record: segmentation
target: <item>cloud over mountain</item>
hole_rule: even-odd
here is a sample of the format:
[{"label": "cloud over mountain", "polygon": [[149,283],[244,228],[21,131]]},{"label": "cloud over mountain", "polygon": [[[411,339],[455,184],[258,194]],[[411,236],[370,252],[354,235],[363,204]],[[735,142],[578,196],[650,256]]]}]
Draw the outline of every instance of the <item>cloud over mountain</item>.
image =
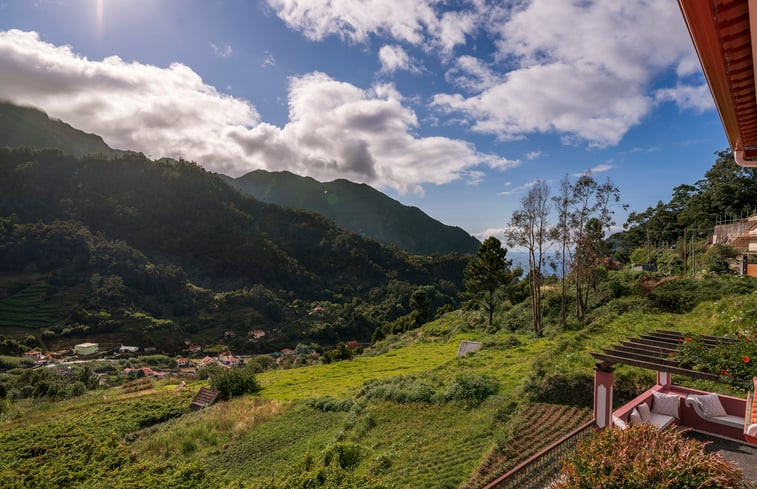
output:
[{"label": "cloud over mountain", "polygon": [[392,84],[378,84],[366,90],[317,72],[291,78],[288,96],[289,122],[281,127],[262,122],[255,108],[247,101],[218,92],[189,67],[177,62],[165,68],[133,62],[129,63],[115,56],[96,61],[80,56],[69,46],[56,46],[41,40],[36,33],[13,30],[0,33],[0,98],[20,104],[33,105],[86,131],[99,133],[113,147],[140,151],[156,156],[182,157],[196,161],[211,170],[236,175],[258,168],[286,170],[323,179],[344,178],[394,188],[402,192],[421,192],[423,183],[442,184],[469,175],[472,168],[483,165],[493,168],[504,169],[519,163],[495,155],[479,153],[470,142],[442,137],[418,137],[414,132],[419,124],[414,111],[403,104],[403,98]]}]

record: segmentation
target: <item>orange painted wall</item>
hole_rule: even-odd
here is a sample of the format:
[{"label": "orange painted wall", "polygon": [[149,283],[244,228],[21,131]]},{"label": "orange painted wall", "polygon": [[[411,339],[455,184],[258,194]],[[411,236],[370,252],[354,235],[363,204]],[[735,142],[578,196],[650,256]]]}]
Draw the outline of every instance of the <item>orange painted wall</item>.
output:
[{"label": "orange painted wall", "polygon": [[757,264],[748,264],[747,267],[747,275],[755,277],[757,277]]}]

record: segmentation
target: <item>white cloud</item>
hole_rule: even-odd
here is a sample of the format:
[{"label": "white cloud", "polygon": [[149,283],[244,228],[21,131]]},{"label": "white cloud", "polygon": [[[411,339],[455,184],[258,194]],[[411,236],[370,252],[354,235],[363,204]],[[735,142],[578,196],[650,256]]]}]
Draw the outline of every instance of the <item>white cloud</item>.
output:
[{"label": "white cloud", "polygon": [[213,43],[210,43],[210,47],[211,47],[215,55],[221,58],[226,58],[232,55],[232,49],[231,45],[225,44],[227,45],[221,45],[219,46]]},{"label": "white cloud", "polygon": [[136,63],[128,63],[115,56],[94,62],[76,54],[69,46],[57,46],[41,41],[36,33],[12,30],[0,33],[0,98],[21,104],[40,107],[53,117],[62,119],[76,127],[102,135],[111,146],[164,156],[192,158],[217,171],[231,171],[243,156],[242,149],[225,146],[227,129],[257,125],[259,117],[254,107],[247,102],[218,92],[215,88],[204,83],[200,77],[187,66],[175,63],[166,68]]},{"label": "white cloud", "polygon": [[404,70],[416,73],[420,72],[420,68],[416,67],[411,58],[401,46],[395,45],[394,46],[386,45],[379,50],[379,58],[381,65],[381,71],[385,73],[391,73],[400,70]]},{"label": "white cloud", "polygon": [[488,228],[482,231],[471,234],[482,242],[486,239],[490,237],[495,237],[503,241],[505,233],[510,228],[506,227],[501,228]]},{"label": "white cloud", "polygon": [[411,133],[418,123],[414,111],[402,105],[402,98],[393,85],[376,85],[367,91],[350,84],[334,80],[320,72],[291,79],[289,96],[290,122],[281,129],[264,123],[250,131],[235,131],[231,136],[247,151],[247,160],[270,169],[284,161],[289,170],[323,179],[340,177],[392,187],[401,192],[421,192],[420,184],[425,182],[443,184],[466,175],[477,175],[465,172],[482,165],[501,170],[520,164],[494,155],[478,153],[469,142],[440,137],[418,138]]},{"label": "white cloud", "polygon": [[267,0],[268,4],[289,27],[300,31],[310,40],[321,40],[333,34],[351,42],[366,42],[371,35],[378,35],[414,45],[431,45],[446,57],[457,45],[464,44],[467,36],[477,30],[484,16],[485,4],[484,0],[468,0],[457,10],[438,11],[439,0],[288,0]]},{"label": "white cloud", "polygon": [[571,176],[579,177],[588,174],[592,174],[606,172],[612,169],[617,168],[617,166],[607,163],[599,164],[591,168],[584,171],[585,172],[575,173]]},{"label": "white cloud", "polygon": [[557,133],[567,142],[588,141],[590,145],[600,147],[617,144],[629,128],[639,123],[655,107],[655,99],[648,94],[648,87],[654,78],[674,66],[679,75],[691,74],[697,67],[692,60],[692,46],[675,2],[662,2],[650,0],[630,0],[623,2],[535,0],[495,9],[490,15],[487,30],[496,37],[497,59],[503,66],[516,66],[492,86],[480,85],[481,92],[469,97],[458,94],[437,94],[432,105],[446,113],[460,112],[470,120],[474,131],[493,134],[504,140],[521,138],[531,133]]},{"label": "white cloud", "polygon": [[477,58],[468,55],[464,55],[457,58],[450,69],[444,74],[447,81],[461,88],[476,91],[480,91],[485,90],[494,86],[501,82],[501,76],[492,71],[486,64]]},{"label": "white cloud", "polygon": [[[543,180],[537,179],[533,180],[525,183],[518,186],[514,187],[509,190],[499,192],[496,194],[502,196],[506,196],[515,195],[521,193],[531,188],[537,183]],[[506,182],[505,184],[506,188],[511,186],[511,182]]]},{"label": "white cloud", "polygon": [[470,142],[442,137],[420,137],[414,134],[419,122],[413,110],[403,105],[403,98],[393,85],[378,84],[366,90],[317,72],[290,79],[288,98],[290,118],[286,125],[279,127],[261,121],[255,109],[249,102],[220,93],[184,64],[173,64],[166,68],[127,62],[115,57],[93,62],[77,54],[69,47],[53,45],[40,40],[37,34],[14,30],[0,33],[0,98],[21,104],[36,106],[82,130],[98,133],[113,147],[134,150],[157,156],[182,157],[196,161],[210,170],[238,176],[254,169],[286,170],[323,179],[344,178],[394,188],[401,192],[421,192],[425,183],[443,184],[463,177],[476,181],[483,166],[504,170],[520,163],[491,154],[479,153]]},{"label": "white cloud", "polygon": [[679,83],[675,87],[656,90],[654,99],[658,102],[674,102],[682,109],[689,109],[701,112],[715,107],[711,93],[707,84],[703,84],[696,86],[687,85]]},{"label": "white cloud", "polygon": [[274,56],[274,55],[267,51],[264,53],[264,57],[263,61],[260,66],[263,68],[272,67],[276,65],[276,60]]},{"label": "white cloud", "polygon": [[537,159],[543,156],[543,152],[536,150],[538,151],[532,151],[527,153],[526,155],[526,159],[530,161]]}]

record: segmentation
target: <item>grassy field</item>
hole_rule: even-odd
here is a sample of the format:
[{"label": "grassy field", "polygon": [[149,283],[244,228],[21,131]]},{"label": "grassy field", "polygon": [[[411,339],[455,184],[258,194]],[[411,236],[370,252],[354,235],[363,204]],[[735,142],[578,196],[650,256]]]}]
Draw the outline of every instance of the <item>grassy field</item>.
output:
[{"label": "grassy field", "polygon": [[[107,479],[110,487],[255,487],[287,475],[306,459],[323,460],[323,454],[337,446],[348,444],[360,454],[357,473],[380,477],[394,488],[439,487],[479,487],[590,417],[590,405],[572,406],[527,402],[526,395],[529,381],[559,375],[591,377],[594,363],[590,354],[630,336],[658,329],[722,334],[757,323],[757,293],[701,304],[688,314],[662,314],[635,308],[624,312],[600,311],[590,327],[535,339],[529,335],[501,331],[489,334],[474,328],[467,313],[456,312],[404,335],[389,338],[374,350],[350,361],[285,370],[273,370],[258,376],[264,388],[259,395],[239,397],[198,412],[187,411],[189,400],[202,383],[194,383],[181,390],[166,382],[153,383],[143,390],[112,388],[58,403],[21,401],[0,416],[0,487],[96,487]],[[369,399],[359,395],[366,382],[376,378],[390,383],[399,376],[430,386],[439,395],[461,375],[483,374],[497,380],[500,392],[476,407],[443,399],[405,404]],[[481,340],[484,349],[459,359],[455,357],[460,340]],[[336,408],[319,408],[307,399],[329,396],[345,401]]]},{"label": "grassy field", "polygon": [[449,339],[437,341],[415,341],[405,347],[376,356],[360,356],[351,361],[305,367],[286,370],[274,370],[263,373],[259,377],[263,390],[261,394],[265,398],[289,401],[328,395],[336,397],[348,397],[356,393],[357,389],[367,380],[384,378],[392,376],[424,372],[454,361],[460,340],[473,338],[473,334],[460,334]]}]

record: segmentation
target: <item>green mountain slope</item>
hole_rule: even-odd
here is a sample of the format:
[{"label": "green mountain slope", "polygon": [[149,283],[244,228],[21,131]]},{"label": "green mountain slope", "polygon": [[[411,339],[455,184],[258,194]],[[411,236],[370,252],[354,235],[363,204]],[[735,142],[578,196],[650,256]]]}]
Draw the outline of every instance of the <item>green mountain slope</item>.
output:
[{"label": "green mountain slope", "polygon": [[112,155],[122,153],[109,147],[100,136],[83,132],[59,120],[50,119],[46,113],[34,108],[17,106],[9,103],[0,101],[0,146],[15,147],[51,148],[58,149],[67,154],[78,156],[93,154]]},{"label": "green mountain slope", "polygon": [[317,212],[333,220],[338,226],[361,235],[394,245],[411,253],[424,254],[457,252],[462,253],[475,253],[481,243],[458,227],[448,226],[430,217],[418,208],[406,206],[365,184],[357,184],[343,179],[322,183],[308,177],[303,177],[287,172],[268,172],[264,170],[256,170],[236,179],[227,179],[229,183],[243,192],[249,194],[262,201],[289,208],[304,209]]},{"label": "green mountain slope", "polygon": [[[253,326],[279,330],[265,338],[270,347],[292,346],[299,341],[320,341],[323,345],[356,338],[366,341],[378,326],[409,312],[410,295],[422,285],[435,310],[445,304],[456,304],[466,256],[415,257],[336,227],[332,222],[312,212],[288,210],[247,197],[193,163],[169,160],[153,161],[134,153],[107,159],[101,156],[73,157],[54,150],[5,149],[0,152],[0,274],[47,273],[55,283],[35,305],[28,296],[10,297],[24,288],[48,279],[22,282],[4,295],[8,326],[32,328],[36,325],[19,320],[23,307],[45,305],[44,310],[58,315],[58,321],[41,318],[38,325],[62,333],[68,327],[84,333],[111,333],[129,326],[132,333],[155,332],[158,344],[200,334],[208,343],[218,341],[228,329],[239,332],[239,347],[260,347],[246,343],[246,332]],[[328,314],[310,316],[307,312],[318,305]],[[158,331],[172,331],[171,338],[159,337]]]}]

